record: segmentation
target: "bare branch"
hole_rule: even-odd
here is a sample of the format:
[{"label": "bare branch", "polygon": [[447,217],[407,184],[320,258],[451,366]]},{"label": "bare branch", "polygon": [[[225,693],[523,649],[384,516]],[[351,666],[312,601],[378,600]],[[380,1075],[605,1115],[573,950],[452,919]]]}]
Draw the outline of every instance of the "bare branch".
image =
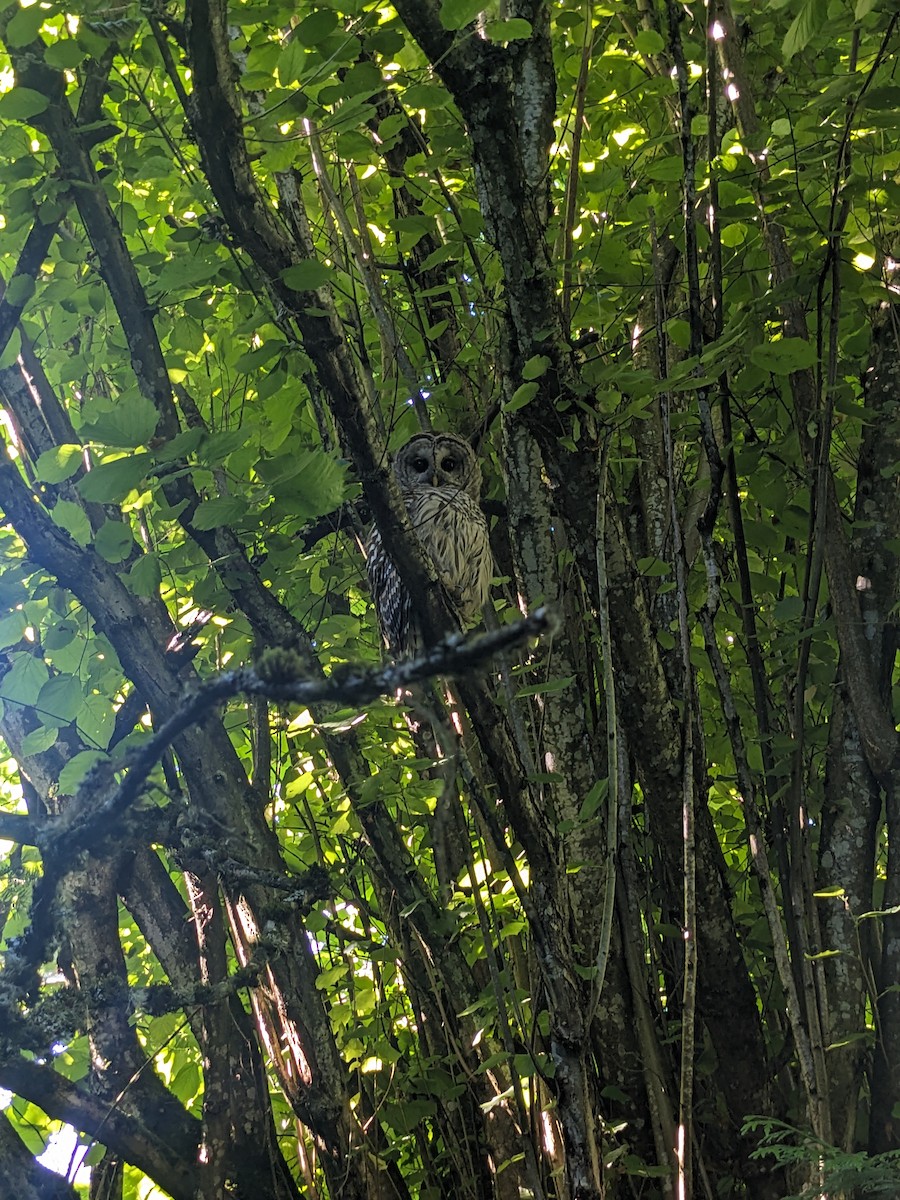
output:
[{"label": "bare branch", "polygon": [[25,815],[6,813],[0,813],[0,839],[20,844],[35,845],[37,841],[37,835],[33,822]]},{"label": "bare branch", "polygon": [[[147,1173],[176,1200],[194,1200],[197,1182],[196,1167],[183,1145],[145,1127],[115,1106],[109,1106],[82,1086],[70,1082],[51,1068],[17,1057],[0,1062],[0,1085],[36,1104],[52,1119],[64,1121],[108,1146],[126,1160]],[[199,1131],[199,1122],[184,1112],[185,1128]]]},{"label": "bare branch", "polygon": [[241,694],[266,696],[270,699],[307,706],[319,702],[358,706],[436,676],[457,676],[486,665],[493,656],[531,639],[554,631],[556,619],[543,608],[521,621],[478,637],[451,636],[421,656],[377,669],[349,666],[324,679],[303,678],[300,658],[290,651],[271,650],[258,667],[225,672],[203,684],[159,729],[136,755],[124,780],[100,806],[90,805],[90,798],[97,786],[97,776],[90,774],[81,786],[74,810],[78,814],[70,823],[62,822],[54,827],[49,841],[66,849],[67,857],[86,847],[100,827],[106,828],[138,797],[159,757],[185,729],[199,722],[221,704]]}]

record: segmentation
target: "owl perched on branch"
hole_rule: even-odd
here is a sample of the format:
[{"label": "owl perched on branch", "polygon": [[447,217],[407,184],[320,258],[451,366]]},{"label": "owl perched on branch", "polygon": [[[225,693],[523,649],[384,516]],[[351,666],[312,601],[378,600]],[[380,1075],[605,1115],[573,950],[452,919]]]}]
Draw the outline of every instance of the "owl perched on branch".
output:
[{"label": "owl perched on branch", "polygon": [[[412,438],[397,453],[393,466],[413,527],[433,562],[445,592],[448,605],[462,629],[475,621],[488,598],[493,567],[486,519],[479,505],[481,471],[472,447],[461,437],[444,433],[422,433]],[[366,546],[367,569],[379,623],[392,655],[411,655],[423,649],[420,632],[406,587],[384,549],[378,529],[374,527]]]}]

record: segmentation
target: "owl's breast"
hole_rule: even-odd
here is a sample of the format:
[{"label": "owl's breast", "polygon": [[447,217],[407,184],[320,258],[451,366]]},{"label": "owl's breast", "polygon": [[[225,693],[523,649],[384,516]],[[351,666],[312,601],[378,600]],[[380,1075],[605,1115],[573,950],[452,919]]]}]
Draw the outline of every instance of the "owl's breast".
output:
[{"label": "owl's breast", "polygon": [[432,559],[457,608],[462,621],[468,623],[477,617],[488,596],[493,569],[486,518],[477,502],[466,492],[455,486],[445,485],[408,492],[405,498],[411,521],[419,537]]}]

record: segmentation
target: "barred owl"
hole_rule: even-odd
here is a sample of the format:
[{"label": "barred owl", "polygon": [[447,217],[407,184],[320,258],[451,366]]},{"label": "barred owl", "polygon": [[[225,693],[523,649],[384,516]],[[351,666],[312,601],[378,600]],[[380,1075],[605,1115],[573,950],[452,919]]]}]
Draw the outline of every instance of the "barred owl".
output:
[{"label": "barred owl", "polygon": [[[465,439],[446,433],[420,433],[405,444],[395,456],[394,469],[413,526],[432,560],[443,585],[450,608],[462,628],[475,622],[488,597],[493,567],[486,520],[478,502],[481,483],[480,468],[472,448]],[[421,639],[407,590],[384,549],[379,532],[374,527],[366,546],[367,570],[379,622],[390,651],[396,656],[413,654],[421,647]]]}]

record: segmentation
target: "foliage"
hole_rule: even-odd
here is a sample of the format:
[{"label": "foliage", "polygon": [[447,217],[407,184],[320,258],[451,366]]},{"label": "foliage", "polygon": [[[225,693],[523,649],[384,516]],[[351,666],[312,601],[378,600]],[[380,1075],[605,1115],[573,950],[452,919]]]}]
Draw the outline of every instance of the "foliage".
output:
[{"label": "foliage", "polygon": [[[90,1144],[91,1195],[432,1197],[587,1197],[683,1193],[766,1198],[881,1186],[900,1146],[900,893],[896,679],[900,432],[897,386],[898,15],[889,0],[793,0],[773,5],[433,0],[260,0],[110,5],[46,0],[0,13],[0,389],[9,454],[0,464],[0,730],[7,752],[0,763],[0,1084],[13,1098],[0,1117],[0,1191],[36,1195],[47,1184],[32,1157],[66,1124]],[[432,422],[478,443],[497,568],[489,630],[545,603],[562,618],[552,637],[442,684],[373,702],[361,686],[383,659],[359,548],[375,519],[436,644],[448,630],[439,592],[386,468],[389,453]],[[462,660],[450,647],[422,675]]]},{"label": "foliage", "polygon": [[780,1163],[803,1168],[805,1172],[821,1170],[822,1181],[785,1200],[811,1200],[820,1194],[849,1194],[869,1196],[895,1196],[900,1182],[900,1155],[895,1151],[870,1156],[863,1153],[850,1153],[828,1145],[781,1122],[769,1119],[748,1122],[750,1132],[759,1128],[762,1132],[760,1146],[753,1154],[758,1157],[770,1156]]}]

